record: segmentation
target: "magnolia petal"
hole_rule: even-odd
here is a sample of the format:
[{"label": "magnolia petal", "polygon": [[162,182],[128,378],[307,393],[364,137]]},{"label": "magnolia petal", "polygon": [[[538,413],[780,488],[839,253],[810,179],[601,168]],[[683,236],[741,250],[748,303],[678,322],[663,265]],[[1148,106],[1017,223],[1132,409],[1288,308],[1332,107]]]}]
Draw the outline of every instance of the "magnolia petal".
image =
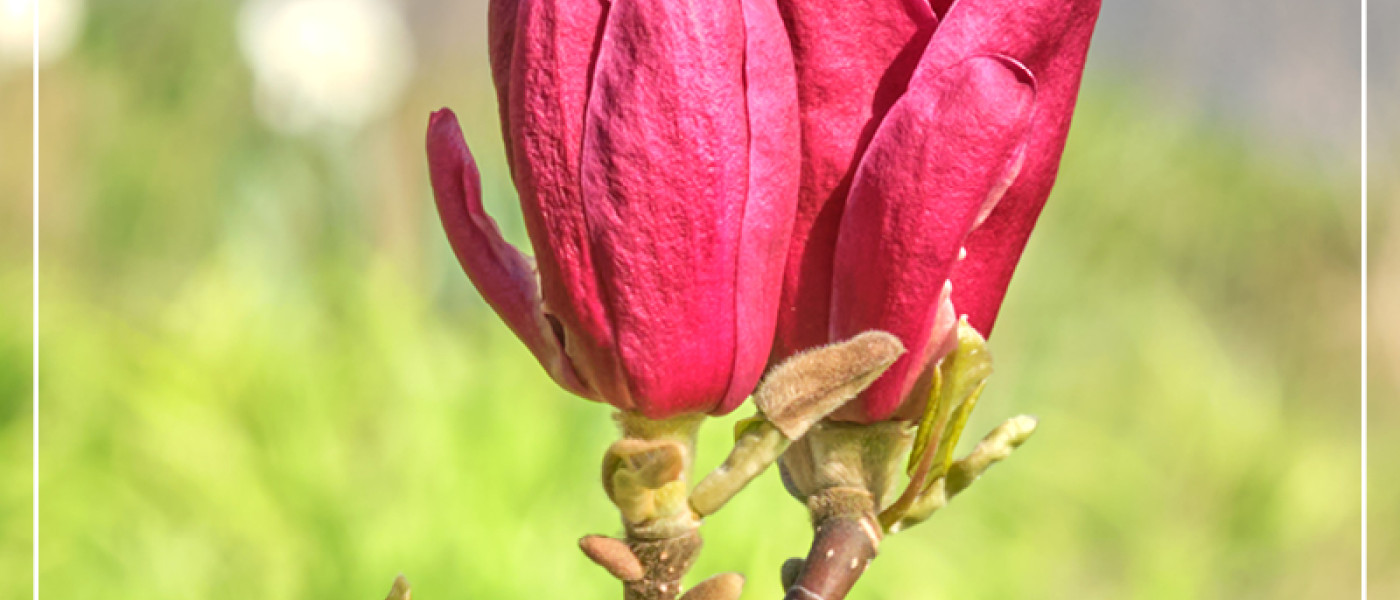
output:
[{"label": "magnolia petal", "polygon": [[618,356],[637,409],[651,418],[714,409],[729,388],[735,348],[735,278],[741,224],[747,193],[749,163],[744,82],[745,29],[739,0],[700,3],[617,0],[610,7],[596,65],[584,130],[582,162],[582,188],[592,256],[614,326]]},{"label": "magnolia petal", "polygon": [[1099,0],[960,0],[951,7],[930,44],[930,55],[920,68],[938,69],[973,54],[1002,54],[1021,62],[1035,75],[1037,83],[1037,108],[1024,151],[1024,160],[1018,176],[984,222],[966,239],[967,258],[956,266],[952,275],[954,304],[983,336],[989,335],[1018,260],[1054,182],[1077,95],[1084,62],[1100,4]]},{"label": "magnolia petal", "polygon": [[837,243],[833,275],[831,339],[839,339],[869,329],[881,329],[898,335],[909,351],[856,400],[858,405],[836,417],[867,422],[885,420],[898,409],[929,361],[940,297],[960,249],[979,212],[1011,170],[1036,106],[1035,81],[1020,64],[1000,56],[973,56],[939,71],[921,68],[875,134],[858,167]]},{"label": "magnolia petal", "polygon": [[[931,335],[922,355],[915,361],[923,366],[910,391],[891,418],[896,420],[915,421],[924,413],[927,403],[932,396],[932,386],[935,382],[934,371],[938,369],[942,359],[957,347],[959,318],[950,297],[952,287],[951,282],[946,282],[945,290],[939,296]],[[850,411],[849,415],[858,415]]]},{"label": "magnolia petal", "polygon": [[455,115],[447,108],[434,113],[430,119],[426,144],[432,185],[439,213],[453,250],[462,266],[484,298],[559,384],[572,392],[586,397],[592,395],[578,378],[543,310],[534,267],[531,261],[503,239],[494,221],[485,213],[481,200],[481,188],[477,167],[464,141]]},{"label": "magnolia petal", "polygon": [[752,392],[764,370],[772,347],[785,256],[795,210],[801,159],[795,73],[791,49],[780,15],[771,0],[743,0],[742,6],[746,28],[745,76],[749,139],[748,191],[741,224],[735,295],[735,349],[733,370],[725,397],[714,412],[724,414],[736,407]]},{"label": "magnolia petal", "polygon": [[930,0],[929,3],[930,7],[940,20],[947,17],[946,16],[948,12],[955,0]]},{"label": "magnolia petal", "polygon": [[[509,113],[511,69],[515,42],[517,9],[522,0],[490,0],[488,6],[488,39],[490,62],[493,80],[497,95],[498,110],[502,132],[511,132]],[[508,163],[513,173],[514,169],[513,145],[511,136],[507,134],[503,138]]]},{"label": "magnolia petal", "polygon": [[796,66],[801,118],[802,165],[799,202],[787,255],[774,354],[774,361],[828,342],[827,334],[833,250],[856,159],[890,106],[901,96],[937,22],[926,0],[777,0],[789,30]]},{"label": "magnolia petal", "polygon": [[524,218],[538,264],[542,293],[549,312],[557,318],[567,351],[580,377],[605,401],[626,410],[634,407],[618,366],[611,322],[603,303],[589,245],[579,178],[583,132],[591,73],[605,13],[603,0],[520,0],[514,7],[514,35],[508,65],[492,65],[509,73],[506,87],[508,109],[503,123],[511,154],[511,163]]}]

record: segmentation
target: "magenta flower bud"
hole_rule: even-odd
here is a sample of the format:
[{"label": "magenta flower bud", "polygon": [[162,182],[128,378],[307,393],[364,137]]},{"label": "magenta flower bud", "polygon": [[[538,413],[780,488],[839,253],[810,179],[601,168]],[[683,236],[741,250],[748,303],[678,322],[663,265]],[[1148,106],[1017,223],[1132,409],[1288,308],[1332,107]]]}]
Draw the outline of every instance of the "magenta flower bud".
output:
[{"label": "magenta flower bud", "polygon": [[698,4],[638,0],[504,0],[494,0],[489,8],[491,57],[508,157],[535,255],[534,262],[506,243],[481,206],[479,176],[453,114],[445,109],[432,115],[427,138],[429,165],[439,211],[454,252],[479,291],[560,385],[578,394],[656,419],[691,412],[727,413],[753,390],[770,354],[785,250],[795,209],[799,160],[795,75],[787,36],[773,0],[728,0]]},{"label": "magenta flower bud", "polygon": [[[810,61],[834,60],[803,52],[804,42],[817,47],[823,34],[846,40],[860,31],[819,31],[802,19],[792,19],[804,133],[804,176],[799,215],[817,214],[817,227],[794,234],[776,346],[782,350],[812,345],[811,322],[826,324],[823,341],[836,340],[873,328],[895,333],[909,350],[878,380],[832,418],[861,422],[917,418],[927,398],[932,366],[952,347],[957,315],[965,315],[982,334],[989,334],[1014,267],[1053,183],[1066,136],[1092,28],[1098,12],[1099,0],[963,0],[934,6],[941,18],[924,44],[920,37],[928,17],[919,8],[898,29],[909,42],[882,64],[873,60],[874,73],[858,72],[840,61],[814,66]],[[863,123],[864,112],[850,117],[841,143],[809,134],[822,123],[808,123],[809,114],[842,103],[876,108]],[[825,284],[829,288],[825,319],[820,306],[803,307]],[[816,171],[827,172],[826,180],[843,182],[827,189],[804,177]],[[879,114],[887,90],[900,90],[887,110]],[[841,171],[847,147],[858,149],[845,171]],[[828,15],[855,10],[832,1]],[[904,62],[912,47],[919,55],[912,69]],[[799,0],[789,0],[809,13],[823,12]],[[869,2],[907,8],[906,1]],[[824,220],[840,218],[834,228]],[[813,320],[789,324],[786,319]]]},{"label": "magenta flower bud", "polygon": [[828,342],[832,260],[841,217],[856,161],[879,121],[901,95],[938,20],[925,0],[778,0],[789,30],[796,65],[802,136],[802,160],[799,199],[788,255],[772,362]]}]

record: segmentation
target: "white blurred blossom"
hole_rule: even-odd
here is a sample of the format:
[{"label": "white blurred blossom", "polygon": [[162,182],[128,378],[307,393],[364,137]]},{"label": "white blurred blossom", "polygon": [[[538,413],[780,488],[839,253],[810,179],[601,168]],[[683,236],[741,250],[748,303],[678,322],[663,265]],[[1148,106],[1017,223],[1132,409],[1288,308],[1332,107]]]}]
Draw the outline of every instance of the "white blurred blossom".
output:
[{"label": "white blurred blossom", "polygon": [[85,6],[82,0],[44,0],[35,23],[34,14],[37,0],[0,0],[0,64],[29,64],[32,60],[36,30],[38,35],[38,51],[41,65],[50,63],[66,54],[75,40],[84,16]]},{"label": "white blurred blossom", "polygon": [[251,0],[243,5],[238,22],[240,47],[255,76],[255,105],[259,115],[273,128],[286,133],[298,134],[324,128],[356,128],[382,114],[396,102],[412,72],[413,52],[409,30],[397,9],[383,0]]}]

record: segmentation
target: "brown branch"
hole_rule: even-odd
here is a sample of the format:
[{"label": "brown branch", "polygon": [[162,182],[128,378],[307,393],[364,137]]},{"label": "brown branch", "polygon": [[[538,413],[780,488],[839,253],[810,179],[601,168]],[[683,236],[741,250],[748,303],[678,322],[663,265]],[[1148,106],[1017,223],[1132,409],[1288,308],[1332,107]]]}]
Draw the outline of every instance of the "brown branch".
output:
[{"label": "brown branch", "polygon": [[[808,502],[814,525],[814,539],[807,559],[800,562],[800,571],[795,576],[785,573],[784,579],[792,578],[792,582],[786,591],[785,600],[842,600],[850,590],[876,555],[881,535],[871,495],[863,489],[839,487],[824,490],[809,497]],[[784,565],[784,571],[791,571],[799,566],[797,562],[790,561]]]},{"label": "brown branch", "polygon": [[623,583],[625,600],[673,600],[679,595],[681,579],[691,567],[702,544],[701,538],[696,530],[678,536],[655,539],[643,538],[630,535],[624,540],[596,535],[585,536],[579,543],[581,549],[592,561],[601,566]]},{"label": "brown branch", "polygon": [[679,595],[681,578],[689,571],[702,545],[701,538],[696,530],[676,537],[657,539],[640,539],[629,536],[625,543],[643,566],[645,573],[641,579],[633,581],[624,581],[624,600],[674,600]]}]

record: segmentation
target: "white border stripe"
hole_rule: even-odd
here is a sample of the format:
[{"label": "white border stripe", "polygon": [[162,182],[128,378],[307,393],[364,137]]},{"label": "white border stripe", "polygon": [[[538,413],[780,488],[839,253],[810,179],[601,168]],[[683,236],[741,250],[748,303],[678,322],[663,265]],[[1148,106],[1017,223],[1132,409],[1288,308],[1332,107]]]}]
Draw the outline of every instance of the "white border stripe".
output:
[{"label": "white border stripe", "polygon": [[1360,262],[1361,284],[1361,364],[1360,368],[1361,390],[1361,500],[1360,504],[1361,512],[1361,599],[1366,600],[1368,593],[1367,517],[1368,425],[1368,299],[1368,167],[1367,104],[1368,84],[1368,0],[1361,1],[1361,197]]},{"label": "white border stripe", "polygon": [[32,591],[34,600],[39,600],[39,397],[39,186],[39,42],[38,17],[40,6],[39,0],[33,0],[32,19],[32,119],[32,319],[32,540]]},{"label": "white border stripe", "polygon": [[1368,74],[1366,60],[1369,50],[1366,46],[1366,0],[1361,0],[1361,599],[1365,600],[1368,592],[1369,567],[1366,563],[1366,453],[1368,449],[1369,426],[1366,411],[1366,371],[1368,371],[1369,351],[1368,337],[1366,333],[1368,305],[1368,289],[1366,256],[1369,240],[1365,230],[1368,223],[1368,200],[1365,193],[1369,183],[1366,168],[1366,99]]}]

